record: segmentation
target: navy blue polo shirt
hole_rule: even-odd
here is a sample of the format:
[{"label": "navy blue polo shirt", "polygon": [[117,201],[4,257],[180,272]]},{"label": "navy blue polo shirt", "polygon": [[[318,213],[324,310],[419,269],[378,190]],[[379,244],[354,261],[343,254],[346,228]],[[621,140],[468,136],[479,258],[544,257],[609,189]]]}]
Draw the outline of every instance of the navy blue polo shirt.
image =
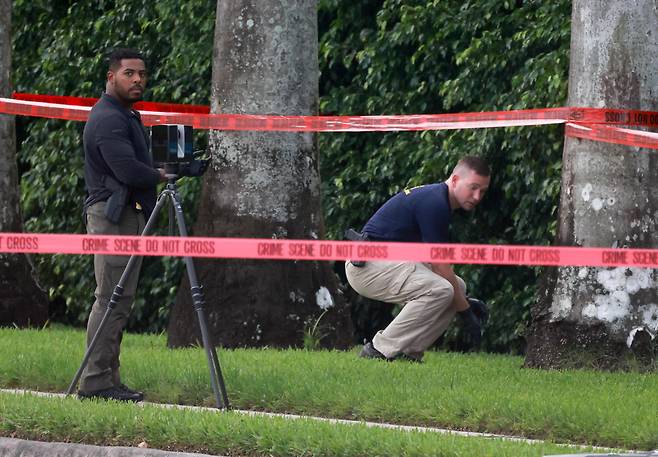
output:
[{"label": "navy blue polo shirt", "polygon": [[448,187],[446,183],[430,184],[403,190],[388,200],[370,219],[365,225],[362,231],[377,240],[412,242],[445,243],[449,242],[449,228],[452,213],[448,196]]}]

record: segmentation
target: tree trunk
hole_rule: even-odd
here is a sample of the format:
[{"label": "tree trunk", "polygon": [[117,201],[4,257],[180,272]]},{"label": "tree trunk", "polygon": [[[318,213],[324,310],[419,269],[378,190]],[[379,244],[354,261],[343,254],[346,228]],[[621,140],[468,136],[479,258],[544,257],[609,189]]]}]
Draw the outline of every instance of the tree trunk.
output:
[{"label": "tree trunk", "polygon": [[[48,308],[46,295],[39,287],[33,275],[34,270],[27,256],[22,254],[12,255],[0,253],[0,326],[14,325],[21,326],[35,325],[42,326],[48,318]],[[16,158],[15,121],[14,116],[0,115],[0,232],[21,232],[22,228]],[[0,97],[7,97],[11,96],[11,0],[0,0],[0,62]]]},{"label": "tree trunk", "polygon": [[[308,239],[323,237],[324,230],[321,212],[317,141],[315,133],[252,132],[211,132],[213,167],[205,176],[195,234],[205,236]],[[235,113],[289,115],[316,115],[318,111],[318,64],[317,1],[301,0],[286,1],[220,0],[217,5],[213,67],[212,106],[214,112]],[[196,263],[204,290],[211,329],[215,343],[228,347],[253,346],[299,347],[304,340],[305,330],[311,332],[316,323],[314,338],[324,347],[346,347],[351,344],[352,328],[349,311],[337,290],[337,282],[330,265],[325,262],[291,261],[200,260]],[[168,345],[175,346],[194,344],[200,339],[187,282],[184,277],[170,318]]]},{"label": "tree trunk", "polygon": [[[634,268],[604,268],[582,267],[552,269],[545,274],[533,316],[526,361],[526,366],[548,368],[571,367],[588,367],[606,369],[653,369],[656,354],[654,337],[658,331],[658,283],[655,270]],[[558,245],[607,247],[658,248],[658,151],[568,138],[564,146]],[[605,3],[582,0],[574,0],[572,14],[571,58],[569,84],[569,105],[658,111],[658,13],[655,0],[611,0]]]}]

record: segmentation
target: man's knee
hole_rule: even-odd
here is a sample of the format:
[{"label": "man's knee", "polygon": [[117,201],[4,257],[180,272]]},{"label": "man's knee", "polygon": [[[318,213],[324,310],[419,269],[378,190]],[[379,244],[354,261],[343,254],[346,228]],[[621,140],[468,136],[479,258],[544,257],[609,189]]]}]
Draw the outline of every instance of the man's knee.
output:
[{"label": "man's knee", "polygon": [[432,299],[438,303],[442,304],[446,303],[448,304],[452,303],[454,296],[454,287],[447,280],[443,280],[433,285],[429,290],[429,294]]},{"label": "man's knee", "polygon": [[457,276],[456,277],[456,278],[460,287],[461,291],[464,295],[466,295],[467,287],[465,282],[461,277]]}]

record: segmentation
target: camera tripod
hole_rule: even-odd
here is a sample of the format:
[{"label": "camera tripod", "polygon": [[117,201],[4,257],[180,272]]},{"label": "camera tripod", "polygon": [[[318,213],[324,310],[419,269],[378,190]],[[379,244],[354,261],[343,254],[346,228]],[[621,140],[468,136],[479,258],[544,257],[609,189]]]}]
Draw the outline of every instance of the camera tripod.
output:
[{"label": "camera tripod", "polygon": [[[184,257],[188,277],[190,284],[193,303],[198,319],[203,344],[207,357],[211,381],[217,407],[218,409],[230,409],[228,398],[215,347],[212,343],[208,329],[204,307],[205,303],[202,288],[198,280],[192,257]],[[179,171],[178,164],[171,165],[167,164],[166,169],[167,184],[158,197],[156,205],[145,226],[141,236],[146,236],[150,234],[157,219],[158,214],[168,200],[171,204],[169,208],[169,235],[174,236],[174,217],[178,226],[179,236],[184,237],[188,236],[182,209],[181,202],[176,183]],[[132,254],[109,301],[104,315],[97,330],[87,348],[81,364],[66,393],[71,394],[75,388],[84,370],[110,315],[123,295],[124,286],[132,271],[139,256]]]}]

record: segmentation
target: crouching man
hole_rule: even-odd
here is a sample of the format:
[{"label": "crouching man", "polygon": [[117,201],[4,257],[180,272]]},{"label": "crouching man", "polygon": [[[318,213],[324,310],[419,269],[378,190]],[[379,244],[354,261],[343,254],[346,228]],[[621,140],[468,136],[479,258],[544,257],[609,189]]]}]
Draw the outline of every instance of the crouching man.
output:
[{"label": "crouching man", "polygon": [[[425,350],[433,344],[446,329],[456,313],[460,315],[472,343],[477,346],[481,339],[481,321],[486,318],[487,308],[481,301],[467,298],[465,282],[453,272],[452,265],[441,263],[400,262],[358,262],[346,261],[346,274],[350,285],[361,295],[376,300],[403,305],[401,311],[385,329],[378,331],[374,338],[363,347],[360,357],[392,360],[400,358],[421,361]],[[457,209],[471,211],[479,204],[488,189],[490,181],[490,168],[482,158],[467,155],[459,161],[449,178],[444,182],[426,185],[404,190],[391,198],[371,217],[362,230],[363,240],[378,241],[449,243],[449,228],[453,211]]]}]

